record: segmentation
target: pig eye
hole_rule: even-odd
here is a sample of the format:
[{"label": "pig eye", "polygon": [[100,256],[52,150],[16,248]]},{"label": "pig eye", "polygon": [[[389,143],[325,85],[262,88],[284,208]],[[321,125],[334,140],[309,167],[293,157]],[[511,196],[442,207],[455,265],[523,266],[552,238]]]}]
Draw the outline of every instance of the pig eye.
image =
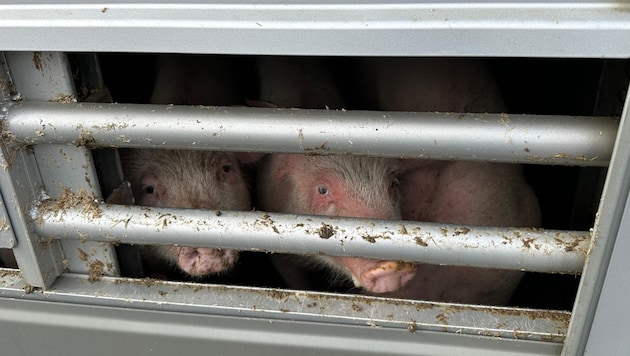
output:
[{"label": "pig eye", "polygon": [[391,186],[392,188],[396,188],[400,185],[400,181],[396,178],[392,180]]},{"label": "pig eye", "polygon": [[328,190],[329,189],[325,186],[319,186],[318,189],[319,194],[323,195],[327,194]]},{"label": "pig eye", "polygon": [[231,166],[228,164],[224,164],[222,167],[222,171],[225,173],[229,173],[231,170]]},{"label": "pig eye", "polygon": [[145,193],[149,194],[153,194],[155,193],[155,189],[154,186],[148,185],[149,186],[144,186],[143,189]]}]

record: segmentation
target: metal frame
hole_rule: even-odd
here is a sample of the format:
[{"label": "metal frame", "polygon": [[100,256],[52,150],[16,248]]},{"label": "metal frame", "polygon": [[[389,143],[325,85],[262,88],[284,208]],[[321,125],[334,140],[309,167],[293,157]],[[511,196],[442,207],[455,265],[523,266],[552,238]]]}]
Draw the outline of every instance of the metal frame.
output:
[{"label": "metal frame", "polygon": [[[590,354],[596,355],[600,352],[613,352],[620,355],[628,351],[622,346],[628,342],[619,334],[623,327],[617,330],[614,326],[626,316],[630,316],[630,307],[626,306],[623,299],[624,290],[628,285],[628,277],[619,258],[630,251],[627,238],[628,228],[627,209],[630,187],[630,146],[625,138],[630,134],[628,119],[630,112],[630,96],[627,96],[622,116],[622,122],[617,137],[615,149],[611,165],[609,169],[594,229],[593,241],[586,266],[583,272],[577,299],[573,311],[573,317],[569,330],[567,345],[563,354],[579,354],[586,351],[586,344],[590,346]],[[598,325],[600,329],[591,329]]]},{"label": "metal frame", "polygon": [[[246,122],[248,116],[271,123],[286,110],[206,108],[200,115],[189,108],[36,103],[35,100],[73,100],[73,91],[62,51],[180,52],[181,53],[630,58],[630,4],[598,1],[540,3],[540,2],[476,2],[459,5],[446,2],[381,4],[375,1],[332,3],[224,3],[169,4],[155,1],[79,4],[61,1],[0,2],[0,37],[8,58],[0,62],[13,81],[2,76],[3,142],[0,175],[2,198],[17,244],[12,248],[22,273],[0,269],[0,320],[8,331],[1,336],[9,353],[103,354],[157,352],[166,355],[185,348],[186,352],[244,353],[255,349],[259,354],[295,353],[296,348],[308,347],[314,354],[624,354],[629,344],[623,336],[623,320],[630,316],[623,294],[630,284],[624,273],[622,257],[630,253],[630,246],[622,236],[628,233],[627,204],[630,176],[627,168],[627,104],[617,133],[617,120],[608,118],[571,118],[571,124],[543,137],[520,136],[534,131],[519,132],[514,143],[526,141],[539,152],[527,157],[522,146],[511,147],[504,157],[505,144],[486,148],[484,141],[473,145],[481,149],[471,152],[465,141],[428,152],[407,151],[406,155],[451,158],[604,166],[611,163],[589,250],[586,233],[567,232],[565,245],[552,244],[553,231],[536,235],[580,269],[586,255],[579,293],[568,325],[569,314],[555,311],[492,308],[298,292],[159,282],[114,277],[118,269],[109,244],[96,241],[167,243],[157,232],[149,238],[134,235],[143,231],[142,222],[108,236],[91,236],[79,242],[84,233],[65,236],[72,229],[87,229],[89,219],[79,206],[45,213],[40,206],[53,202],[68,188],[85,190],[83,205],[97,206],[105,218],[93,216],[95,230],[103,221],[129,218],[138,208],[103,206],[87,145],[153,146],[251,151],[252,150],[301,152],[308,149],[393,156],[411,146],[387,144],[398,143],[389,135],[417,129],[404,124],[371,141],[377,121],[365,125],[366,131],[352,130],[356,137],[323,137],[290,124],[278,131],[289,148],[276,147],[264,133],[244,142],[238,139],[246,126],[228,127],[217,147],[201,145],[205,132],[197,137],[195,125],[168,143],[159,137],[159,130],[106,129],[114,117],[151,121],[160,115],[177,114],[182,124],[203,117],[203,124],[213,126],[209,117]],[[562,117],[511,116],[509,122],[499,115],[464,116],[489,142],[505,142],[505,124],[548,132],[545,123],[565,124],[569,119]],[[347,252],[337,245],[343,236],[322,242],[317,247],[333,254],[362,254],[387,257],[397,250],[378,251],[356,235]],[[221,213],[213,218],[216,223],[235,218],[253,225],[262,219],[272,219],[282,233],[289,228],[291,216]],[[309,119],[334,120],[339,125],[353,125],[353,113],[308,112]],[[394,123],[422,115],[433,125],[450,122],[448,116],[430,114],[385,114]],[[259,249],[300,252],[282,245],[277,237],[249,245]],[[86,120],[85,112],[92,112],[98,123],[76,130],[76,119]],[[572,130],[561,152],[548,143],[558,143],[563,131]],[[221,236],[208,236],[201,243],[213,246],[222,243]],[[302,232],[307,235],[328,220],[316,221]],[[23,329],[36,335],[41,344],[21,336]],[[407,249],[417,241],[415,235],[399,244]],[[15,86],[26,101],[15,106]],[[337,225],[361,223],[347,218],[335,222]],[[88,258],[69,252],[79,249],[88,252]],[[438,249],[416,258],[444,258],[432,256]],[[185,214],[201,222],[206,215]],[[181,213],[157,208],[153,213]],[[387,224],[375,228],[380,235]],[[527,268],[544,265],[540,260]],[[23,52],[53,50],[55,53]]]},{"label": "metal frame", "polygon": [[31,51],[95,51],[254,54],[409,56],[421,55],[442,56],[470,56],[627,58],[630,54],[627,34],[630,29],[630,6],[627,2],[599,0],[565,1],[483,1],[463,2],[399,0],[395,2],[368,0],[326,1],[322,2],[263,0],[227,0],[219,2],[206,0],[174,3],[167,1],[83,1],[79,3],[65,0],[31,1],[2,0],[0,4],[0,30],[6,50]]}]

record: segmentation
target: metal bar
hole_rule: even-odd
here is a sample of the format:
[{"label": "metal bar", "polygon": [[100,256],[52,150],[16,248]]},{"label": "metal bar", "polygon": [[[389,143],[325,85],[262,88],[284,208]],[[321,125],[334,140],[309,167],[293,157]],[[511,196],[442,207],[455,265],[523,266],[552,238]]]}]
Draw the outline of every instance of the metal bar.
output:
[{"label": "metal bar", "polygon": [[284,252],[302,254],[319,254],[345,256],[361,256],[378,259],[415,261],[427,263],[484,267],[546,272],[580,273],[590,242],[590,234],[586,232],[468,226],[405,221],[377,220],[253,212],[210,211],[206,210],[157,208],[98,204],[84,196],[83,202],[71,208],[64,208],[64,202],[47,201],[42,204],[32,216],[37,233],[44,238],[77,239],[139,244],[175,244],[189,246],[230,248],[240,250]]},{"label": "metal bar", "polygon": [[561,311],[521,309],[391,299],[357,295],[350,295],[258,288],[186,283],[139,279],[126,279],[106,277],[93,281],[84,275],[63,274],[53,287],[45,291],[36,290],[25,296],[22,282],[18,275],[7,273],[0,280],[0,296],[88,305],[113,306],[128,308],[190,313],[205,315],[237,316],[251,320],[259,319],[272,320],[296,320],[336,325],[370,326],[381,330],[396,329],[405,332],[439,331],[498,338],[535,340],[553,343],[562,342],[571,313]]},{"label": "metal bar", "polygon": [[27,102],[11,107],[6,119],[6,126],[20,145],[49,144],[71,144],[75,145],[191,149],[191,148],[233,151],[289,152],[314,154],[345,153],[409,158],[479,160],[541,164],[595,166],[606,166],[609,161],[618,123],[616,118],[487,114],[466,114],[342,111],[220,107],[198,107],[151,105],[64,104]]},{"label": "metal bar", "polygon": [[[6,0],[0,2],[0,36],[3,40],[3,49],[16,51],[33,50],[117,52],[160,52],[248,54],[430,56],[570,57],[575,58],[627,58],[630,54],[630,4],[620,1],[487,2],[481,1],[450,3],[434,1],[400,1],[393,4],[375,0],[336,2],[318,2],[261,0],[199,1],[192,3],[168,4],[163,1],[120,1],[104,3],[94,0],[78,3],[67,0],[18,2]],[[230,42],[226,38],[239,39]]]}]

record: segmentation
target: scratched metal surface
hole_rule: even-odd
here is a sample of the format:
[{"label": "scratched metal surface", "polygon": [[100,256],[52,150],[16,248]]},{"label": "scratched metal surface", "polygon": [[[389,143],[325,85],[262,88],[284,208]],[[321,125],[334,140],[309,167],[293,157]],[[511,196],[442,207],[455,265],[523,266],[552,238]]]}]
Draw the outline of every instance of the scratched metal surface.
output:
[{"label": "scratched metal surface", "polygon": [[402,300],[364,296],[257,288],[160,281],[152,279],[134,279],[66,274],[60,276],[52,287],[46,290],[28,288],[16,270],[0,270],[0,296],[33,300],[163,311],[218,315],[271,320],[297,320],[320,323],[353,326],[366,326],[379,329],[394,329],[409,333],[424,331],[446,332],[513,339],[522,339],[562,343],[571,314],[563,311],[524,309]]}]

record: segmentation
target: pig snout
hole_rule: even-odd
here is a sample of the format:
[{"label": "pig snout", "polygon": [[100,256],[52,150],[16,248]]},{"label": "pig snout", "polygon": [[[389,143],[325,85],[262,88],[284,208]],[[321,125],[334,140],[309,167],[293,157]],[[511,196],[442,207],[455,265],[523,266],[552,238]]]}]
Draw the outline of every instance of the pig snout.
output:
[{"label": "pig snout", "polygon": [[415,264],[410,262],[373,260],[361,258],[355,258],[340,257],[335,258],[350,271],[353,281],[357,287],[362,287],[371,292],[378,293],[394,292],[402,288],[415,276],[416,268]]},{"label": "pig snout", "polygon": [[232,267],[238,258],[238,252],[233,250],[225,249],[202,248],[186,247],[170,247],[170,253],[177,258],[177,263],[180,268],[192,276],[203,276],[212,273],[219,273]]}]

